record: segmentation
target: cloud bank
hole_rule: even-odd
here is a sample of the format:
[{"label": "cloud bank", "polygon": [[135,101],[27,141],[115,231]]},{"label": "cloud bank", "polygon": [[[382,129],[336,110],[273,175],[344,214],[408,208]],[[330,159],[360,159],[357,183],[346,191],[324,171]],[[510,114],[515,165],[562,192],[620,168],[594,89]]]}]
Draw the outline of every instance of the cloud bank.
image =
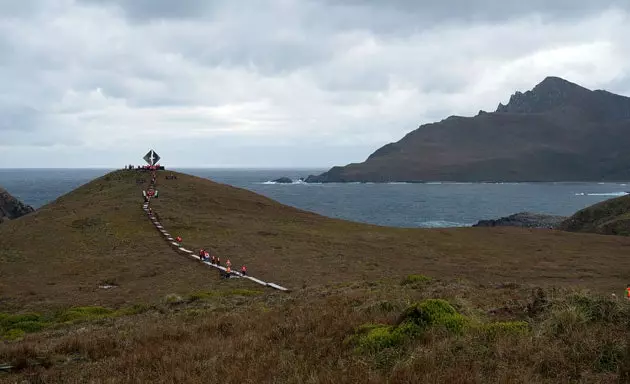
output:
[{"label": "cloud bank", "polygon": [[325,167],[363,160],[374,150],[423,124],[454,115],[474,115],[481,109],[493,110],[516,90],[528,90],[548,75],[560,76],[585,86],[630,95],[630,3],[626,1],[535,0],[524,2],[446,0],[442,1],[310,0],[228,1],[112,0],[26,0],[0,3],[0,167],[118,167],[128,163],[140,163],[143,155],[152,147],[162,156],[164,164],[175,166],[262,167]]}]

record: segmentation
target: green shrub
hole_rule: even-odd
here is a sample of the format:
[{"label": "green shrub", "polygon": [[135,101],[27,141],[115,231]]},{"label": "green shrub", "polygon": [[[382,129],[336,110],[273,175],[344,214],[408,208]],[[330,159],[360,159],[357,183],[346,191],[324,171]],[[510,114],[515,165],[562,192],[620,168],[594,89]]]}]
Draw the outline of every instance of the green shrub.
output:
[{"label": "green shrub", "polygon": [[56,320],[60,322],[72,322],[110,317],[114,312],[112,309],[110,309],[98,306],[89,306],[87,307],[77,307],[71,308],[62,312],[58,314]]},{"label": "green shrub", "polygon": [[23,331],[26,333],[36,332],[41,330],[48,326],[48,324],[44,322],[36,321],[24,321],[22,322],[13,324],[11,327],[11,330],[18,329]]},{"label": "green shrub", "polygon": [[429,299],[419,303],[417,303],[406,309],[399,320],[398,325],[407,322],[411,322],[417,325],[423,329],[434,326],[437,327],[442,327],[454,333],[461,333],[469,322],[468,318],[458,313],[447,301],[440,299]]},{"label": "green shrub", "polygon": [[165,296],[164,301],[168,304],[175,304],[182,303],[183,301],[182,297],[176,294],[169,294]]},{"label": "green shrub", "polygon": [[368,352],[377,352],[383,349],[397,346],[401,344],[405,339],[404,335],[400,332],[395,332],[394,327],[386,325],[381,325],[377,326],[373,326],[356,340],[357,350],[364,353]]},{"label": "green shrub", "polygon": [[393,348],[418,337],[430,327],[439,327],[454,333],[461,333],[469,322],[468,318],[459,314],[446,300],[430,299],[411,306],[404,311],[396,325],[367,324],[360,326],[349,340],[356,345],[359,352],[377,352],[387,348]]},{"label": "green shrub", "polygon": [[146,305],[140,304],[135,304],[135,305],[117,310],[113,313],[112,312],[112,317],[124,316],[129,315],[133,315],[142,313],[147,311],[152,308],[151,307]]},{"label": "green shrub", "polygon": [[2,337],[3,339],[12,341],[22,339],[26,333],[22,330],[18,329],[12,329],[4,333]]},{"label": "green shrub", "polygon": [[11,328],[15,324],[30,321],[36,322],[41,320],[41,315],[34,313],[27,313],[25,314],[17,314],[13,315],[7,314],[0,314],[0,325],[5,328]]},{"label": "green shrub", "polygon": [[416,285],[427,282],[431,281],[431,278],[423,275],[417,274],[411,274],[413,275],[409,275],[402,280],[401,285],[412,285],[410,284]]}]

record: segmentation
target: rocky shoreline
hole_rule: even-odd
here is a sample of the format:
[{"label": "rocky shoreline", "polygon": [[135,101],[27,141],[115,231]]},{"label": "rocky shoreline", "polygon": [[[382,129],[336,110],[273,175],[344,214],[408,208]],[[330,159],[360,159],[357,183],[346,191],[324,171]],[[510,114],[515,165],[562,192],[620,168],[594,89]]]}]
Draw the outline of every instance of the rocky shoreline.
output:
[{"label": "rocky shoreline", "polygon": [[11,195],[5,190],[2,188],[0,188],[0,223],[20,217],[34,211],[32,207],[23,203]]},{"label": "rocky shoreline", "polygon": [[472,226],[475,227],[490,227],[505,226],[531,228],[550,229],[557,229],[569,217],[534,213],[528,212],[521,212],[509,216],[492,220],[481,220]]}]

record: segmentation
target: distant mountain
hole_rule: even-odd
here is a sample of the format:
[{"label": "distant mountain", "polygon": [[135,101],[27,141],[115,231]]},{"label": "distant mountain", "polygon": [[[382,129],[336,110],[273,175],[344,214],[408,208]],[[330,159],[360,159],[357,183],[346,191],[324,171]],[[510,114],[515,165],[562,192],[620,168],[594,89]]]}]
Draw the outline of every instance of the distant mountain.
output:
[{"label": "distant mountain", "polygon": [[4,221],[15,219],[22,216],[34,211],[32,207],[24,204],[8,193],[7,191],[0,187],[0,224]]},{"label": "distant mountain", "polygon": [[488,113],[483,111],[473,117],[452,116],[439,122],[422,125],[397,142],[385,145],[370,155],[366,161],[333,168],[320,175],[307,177],[306,182],[473,181],[583,181],[630,180],[630,98],[599,90],[593,91],[557,77],[548,77],[529,91],[512,95],[507,105],[500,104],[495,112]]}]

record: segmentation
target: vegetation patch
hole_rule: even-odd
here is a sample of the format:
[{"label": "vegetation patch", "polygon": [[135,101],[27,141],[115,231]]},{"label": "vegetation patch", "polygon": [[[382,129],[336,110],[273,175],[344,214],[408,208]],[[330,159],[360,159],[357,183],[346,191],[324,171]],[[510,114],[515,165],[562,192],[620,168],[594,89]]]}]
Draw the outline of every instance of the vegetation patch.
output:
[{"label": "vegetation patch", "polygon": [[507,321],[503,322],[495,322],[480,324],[476,328],[480,331],[489,339],[493,339],[504,336],[520,336],[528,334],[530,331],[530,327],[529,323],[522,321]]},{"label": "vegetation patch", "polygon": [[104,307],[96,306],[90,306],[86,307],[75,307],[64,311],[60,313],[55,318],[60,322],[64,323],[69,322],[73,323],[78,322],[89,320],[99,319],[111,316],[116,311]]},{"label": "vegetation patch", "polygon": [[431,278],[424,275],[418,274],[411,274],[413,275],[409,275],[402,280],[401,285],[412,285],[414,286],[422,284],[428,282],[432,280]]},{"label": "vegetation patch", "polygon": [[396,325],[368,324],[359,327],[349,341],[355,344],[358,352],[378,352],[386,348],[396,347],[416,338],[430,328],[442,328],[450,333],[461,334],[470,321],[467,317],[460,314],[446,301],[441,299],[429,299],[411,306],[406,309],[400,317]]},{"label": "vegetation patch", "polygon": [[131,315],[145,312],[150,307],[142,305],[136,305],[116,310],[98,306],[94,306],[74,307],[46,315],[36,313],[12,314],[0,313],[0,339],[9,340],[16,340],[21,338],[26,334],[40,331],[50,327],[67,325],[96,320]]}]

